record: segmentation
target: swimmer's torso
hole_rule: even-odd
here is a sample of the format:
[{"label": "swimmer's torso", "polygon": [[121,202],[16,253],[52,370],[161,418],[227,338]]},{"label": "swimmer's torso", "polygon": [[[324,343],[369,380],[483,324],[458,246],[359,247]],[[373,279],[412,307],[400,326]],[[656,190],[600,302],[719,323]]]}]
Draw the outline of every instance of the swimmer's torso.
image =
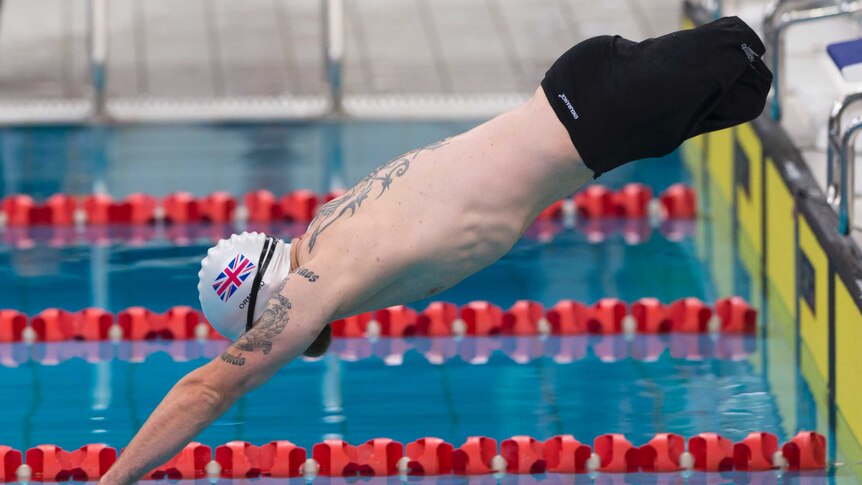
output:
[{"label": "swimmer's torso", "polygon": [[340,317],[428,297],[454,285],[469,275],[492,263],[508,252],[537,214],[554,201],[574,191],[592,175],[580,162],[563,128],[540,93],[532,100],[513,112],[503,115],[461,135],[400,156],[382,166],[341,197],[324,206],[299,243],[296,257],[299,264],[314,269],[314,259],[325,260],[358,289],[346,295],[338,313]]}]

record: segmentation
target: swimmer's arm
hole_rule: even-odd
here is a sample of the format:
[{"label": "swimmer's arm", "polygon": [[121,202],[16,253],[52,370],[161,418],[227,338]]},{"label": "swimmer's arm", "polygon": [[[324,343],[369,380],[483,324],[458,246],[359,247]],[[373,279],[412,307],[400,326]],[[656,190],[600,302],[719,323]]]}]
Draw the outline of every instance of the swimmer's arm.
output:
[{"label": "swimmer's arm", "polygon": [[323,285],[292,275],[269,302],[263,315],[253,329],[243,335],[219,357],[186,375],[173,387],[132,440],[127,449],[101,480],[99,484],[129,484],[135,482],[152,469],[164,463],[225,412],[243,395],[264,383],[284,365],[303,353],[329,321],[332,313],[324,307],[328,292]]}]

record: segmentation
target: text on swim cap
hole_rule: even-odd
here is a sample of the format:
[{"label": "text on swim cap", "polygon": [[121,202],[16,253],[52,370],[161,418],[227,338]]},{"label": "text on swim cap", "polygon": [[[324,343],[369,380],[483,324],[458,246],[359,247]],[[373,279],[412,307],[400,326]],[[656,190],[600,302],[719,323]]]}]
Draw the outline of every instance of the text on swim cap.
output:
[{"label": "text on swim cap", "polygon": [[[241,302],[238,307],[240,309],[245,309],[250,300],[251,294],[250,292]],[[261,287],[265,286],[265,283],[262,279],[259,284],[258,289],[263,288]]]}]

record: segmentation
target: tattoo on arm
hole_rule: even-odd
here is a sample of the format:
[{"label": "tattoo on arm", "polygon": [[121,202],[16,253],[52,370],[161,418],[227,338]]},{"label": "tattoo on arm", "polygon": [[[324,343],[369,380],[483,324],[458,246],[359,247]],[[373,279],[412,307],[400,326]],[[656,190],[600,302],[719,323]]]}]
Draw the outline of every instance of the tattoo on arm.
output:
[{"label": "tattoo on arm", "polygon": [[409,170],[410,164],[422,151],[433,151],[447,144],[449,138],[433,143],[390,160],[376,169],[364,178],[355,186],[345,194],[323,205],[308,227],[314,227],[308,242],[308,253],[312,252],[318,237],[329,227],[340,218],[353,216],[374,189],[378,190],[375,198],[380,198],[389,188],[395,178],[400,178]]},{"label": "tattoo on arm", "polygon": [[294,273],[305,278],[309,282],[314,283],[319,279],[319,275],[318,275],[312,271],[305,267],[301,267],[294,271]]},{"label": "tattoo on arm", "polygon": [[[261,349],[265,356],[272,350],[272,340],[283,332],[289,320],[289,312],[292,307],[290,300],[281,293],[287,281],[287,278],[277,287],[273,296],[270,300],[259,321],[253,328],[245,333],[227,350],[221,355],[221,359],[226,363],[237,366],[244,366],[246,359],[241,352],[254,352]],[[238,355],[230,351],[232,350],[238,351]]]}]

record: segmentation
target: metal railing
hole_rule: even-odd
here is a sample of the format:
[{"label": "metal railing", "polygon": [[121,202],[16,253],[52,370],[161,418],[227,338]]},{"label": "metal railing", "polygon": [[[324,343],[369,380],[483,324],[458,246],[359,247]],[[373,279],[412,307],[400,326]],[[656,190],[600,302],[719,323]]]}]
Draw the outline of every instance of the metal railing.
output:
[{"label": "metal railing", "polygon": [[774,120],[780,120],[782,115],[781,102],[786,75],[784,71],[785,65],[783,35],[789,27],[801,23],[823,19],[849,15],[862,11],[862,1],[818,0],[800,3],[783,0],[771,0],[766,7],[764,22],[764,35],[769,53],[769,66],[774,75],[771,99],[771,115]]},{"label": "metal railing", "polygon": [[[80,120],[106,121],[138,119],[175,120],[207,118],[212,119],[247,119],[302,118],[318,117],[327,113],[340,113],[342,109],[342,71],[344,48],[344,0],[323,0],[324,48],[323,56],[326,62],[329,99],[324,101],[286,95],[278,96],[240,97],[216,99],[207,101],[175,99],[146,100],[110,99],[107,92],[108,79],[109,29],[109,0],[88,0],[88,23],[87,30],[90,90],[86,103],[90,105]],[[39,120],[50,120],[49,114]]]},{"label": "metal railing", "polygon": [[848,108],[862,100],[862,89],[837,99],[834,103],[829,116],[827,131],[827,169],[826,186],[827,201],[837,210],[840,204],[840,196],[842,184],[840,162],[845,153],[842,146],[841,125],[843,115]]},{"label": "metal railing", "polygon": [[325,41],[324,45],[326,65],[326,74],[329,91],[330,109],[331,113],[340,115],[344,113],[343,98],[343,84],[345,41],[345,9],[344,0],[324,0],[324,9],[323,16]]},{"label": "metal railing", "polygon": [[838,206],[839,231],[842,235],[850,235],[854,228],[855,198],[855,170],[856,142],[862,127],[862,115],[855,118],[848,124],[841,137],[839,149],[840,169],[840,179],[838,183],[837,192],[832,201],[833,205],[837,200]]},{"label": "metal railing", "polygon": [[89,0],[89,53],[92,111],[92,116],[96,118],[104,118],[106,114],[106,92],[107,74],[106,67],[108,51],[108,0]]},{"label": "metal railing", "polygon": [[[294,96],[287,94],[264,96],[240,96],[193,99],[171,98],[112,98],[107,92],[109,72],[109,0],[88,0],[88,43],[90,96],[81,100],[82,108],[75,121],[163,121],[261,119],[302,119],[326,117],[353,117],[376,118],[398,117],[413,118],[458,118],[489,117],[516,106],[531,94],[519,92],[459,94],[354,94],[348,97],[345,92],[346,12],[345,0],[321,0],[321,53],[324,68],[323,79],[328,89],[322,94]],[[703,0],[714,5],[719,5],[721,0]]]}]

